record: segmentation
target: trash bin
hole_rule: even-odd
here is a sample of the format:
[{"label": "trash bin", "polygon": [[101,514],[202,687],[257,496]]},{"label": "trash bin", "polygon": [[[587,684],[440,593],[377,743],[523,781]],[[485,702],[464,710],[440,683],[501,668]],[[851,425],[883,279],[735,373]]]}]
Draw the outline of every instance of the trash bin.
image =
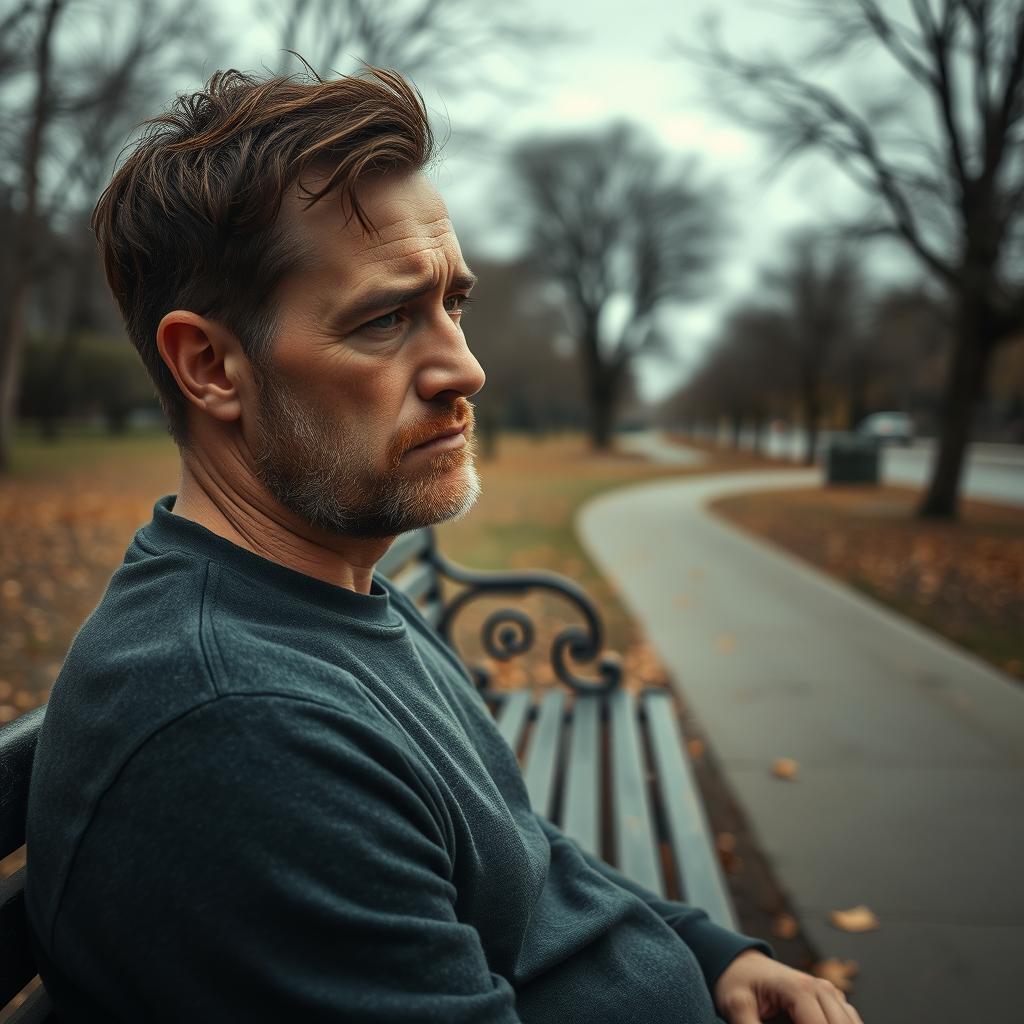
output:
[{"label": "trash bin", "polygon": [[826,484],[853,483],[877,484],[879,480],[879,444],[875,439],[850,433],[832,435],[829,441],[826,459]]}]

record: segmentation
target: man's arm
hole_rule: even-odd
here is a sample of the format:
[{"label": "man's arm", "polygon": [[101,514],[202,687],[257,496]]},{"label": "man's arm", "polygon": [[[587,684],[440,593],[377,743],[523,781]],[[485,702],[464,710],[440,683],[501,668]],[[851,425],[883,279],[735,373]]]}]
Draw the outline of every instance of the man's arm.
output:
[{"label": "man's arm", "polygon": [[56,920],[54,960],[85,988],[97,993],[117,1019],[157,1021],[214,1020],[333,1022],[344,1020],[515,1024],[514,994],[506,979],[491,974],[476,930],[457,921],[444,814],[427,777],[412,766],[401,747],[355,718],[330,707],[284,696],[224,697],[191,712],[143,744],[107,793],[82,844]]},{"label": "man's arm", "polygon": [[833,984],[776,962],[773,951],[766,943],[740,935],[711,922],[704,911],[680,902],[665,900],[634,882],[603,861],[590,855],[543,817],[535,815],[552,845],[567,844],[591,867],[606,878],[638,896],[663,918],[692,950],[700,966],[717,1010],[731,1024],[756,1024],[767,1016],[787,1012],[794,1024],[820,1024],[824,1021],[863,1024],[859,1014]]},{"label": "man's arm", "polygon": [[759,940],[750,938],[713,924],[703,910],[681,902],[663,899],[627,877],[602,860],[589,854],[540,814],[535,816],[552,845],[561,843],[569,844],[588,865],[607,879],[637,896],[655,911],[680,937],[693,952],[700,966],[709,990],[713,992],[715,985],[722,973],[739,954],[747,950],[756,950],[770,957],[775,956],[769,945]]}]

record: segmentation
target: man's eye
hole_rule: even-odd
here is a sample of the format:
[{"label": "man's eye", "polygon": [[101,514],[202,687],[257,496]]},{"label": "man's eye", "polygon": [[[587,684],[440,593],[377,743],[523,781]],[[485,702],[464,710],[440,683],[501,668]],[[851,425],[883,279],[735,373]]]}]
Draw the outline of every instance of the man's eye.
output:
[{"label": "man's eye", "polygon": [[399,320],[399,316],[398,312],[392,312],[376,318],[364,324],[364,328],[376,330],[387,330],[397,326]]},{"label": "man's eye", "polygon": [[472,300],[468,295],[453,295],[446,298],[444,302],[445,309],[451,314],[460,314],[464,312]]}]

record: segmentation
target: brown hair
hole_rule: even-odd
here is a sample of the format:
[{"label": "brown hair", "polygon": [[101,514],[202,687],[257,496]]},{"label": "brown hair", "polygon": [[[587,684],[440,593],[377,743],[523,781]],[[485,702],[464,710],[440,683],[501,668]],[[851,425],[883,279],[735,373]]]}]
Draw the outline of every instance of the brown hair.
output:
[{"label": "brown hair", "polygon": [[[178,97],[167,112],[145,123],[143,134],[98,201],[92,220],[108,281],[131,337],[155,384],[175,439],[186,443],[185,400],[157,348],[156,331],[162,317],[173,308],[185,308],[219,322],[234,334],[257,367],[269,354],[276,326],[272,299],[279,284],[303,259],[302,247],[276,224],[285,193],[298,182],[308,206],[333,192],[368,231],[373,229],[353,190],[363,177],[379,172],[420,170],[430,159],[433,142],[422,97],[398,72],[368,67],[360,75],[328,81],[279,76],[261,79],[233,70],[215,73],[203,91]],[[323,171],[315,192],[303,186],[305,171]]]}]

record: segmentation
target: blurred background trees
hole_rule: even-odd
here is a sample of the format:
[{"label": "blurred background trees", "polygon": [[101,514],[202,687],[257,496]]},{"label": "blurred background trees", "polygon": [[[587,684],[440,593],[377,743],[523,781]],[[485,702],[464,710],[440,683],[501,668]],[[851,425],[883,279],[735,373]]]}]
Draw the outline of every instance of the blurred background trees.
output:
[{"label": "blurred background trees", "polygon": [[357,71],[361,64],[395,68],[415,80],[459,86],[469,80],[475,88],[494,86],[493,77],[482,72],[480,56],[486,54],[491,61],[498,53],[511,54],[527,46],[549,45],[555,38],[550,27],[518,17],[514,9],[476,3],[471,0],[417,0],[385,4],[372,0],[287,0],[283,3],[261,3],[265,16],[277,27],[281,43],[279,71],[299,71],[305,62],[324,77]]},{"label": "blurred background trees", "polygon": [[[967,438],[1024,439],[1024,262],[1021,251],[1024,197],[1024,4],[1019,0],[787,0],[772,7],[790,34],[758,36],[736,23],[702,50],[685,49],[714,94],[713,117],[694,122],[698,101],[654,90],[641,65],[614,87],[629,99],[614,115],[558,73],[590,45],[598,25],[573,10],[485,8],[468,0],[285,0],[229,0],[215,8],[204,0],[0,0],[0,305],[0,465],[6,461],[15,414],[53,439],[68,421],[125,422],[118,402],[154,409],[99,271],[87,217],[134,126],[222,66],[306,73],[298,53],[321,75],[355,71],[361,60],[398,67],[422,88],[443,148],[434,172],[481,283],[465,328],[489,375],[478,417],[492,443],[501,428],[536,432],[585,427],[598,449],[613,445],[616,429],[654,419],[656,401],[670,423],[726,423],[731,437],[761,443],[771,422],[802,425],[802,456],[814,458],[818,432],[849,429],[880,408],[909,411],[941,450],[921,509],[931,515],[953,515]],[[868,201],[828,213],[808,201],[783,218],[767,199],[743,222],[737,138],[768,141],[748,162],[780,166],[801,153],[851,177]],[[678,48],[652,37],[641,59],[678,79]],[[723,106],[736,127],[724,157],[715,147]],[[893,274],[886,266],[899,246],[918,262],[913,273]],[[682,33],[695,16],[683,10],[664,19]],[[658,105],[673,112],[668,122],[651,114]],[[118,344],[128,358],[110,362]]]},{"label": "blurred background trees", "polygon": [[92,206],[109,177],[116,157],[135,124],[164,102],[175,74],[197,70],[196,41],[216,42],[200,0],[141,0],[127,8],[113,0],[48,0],[44,3],[19,3],[0,19],[0,101],[6,114],[0,134],[0,213],[9,228],[6,260],[0,266],[0,466],[6,467],[21,391],[24,350],[35,329],[41,348],[32,356],[35,373],[40,359],[50,359],[45,399],[36,394],[33,409],[51,436],[70,407],[70,376],[79,332],[103,325],[121,337],[104,290],[88,225]]},{"label": "blurred background trees", "polygon": [[560,286],[571,318],[590,415],[591,438],[595,448],[608,449],[625,388],[638,359],[665,350],[665,326],[662,316],[668,304],[694,298],[705,283],[715,255],[718,226],[713,191],[698,181],[692,163],[672,163],[630,125],[620,124],[600,133],[528,140],[511,152],[512,169],[521,191],[528,259]]},{"label": "blurred background trees", "polygon": [[[802,32],[815,25],[822,30],[803,60],[741,56],[719,41],[704,53],[685,47],[683,52],[706,65],[717,95],[737,120],[771,138],[781,160],[809,151],[825,152],[871,199],[859,233],[898,238],[946,294],[950,307],[952,346],[939,419],[939,453],[920,511],[923,516],[956,517],[960,469],[996,347],[1020,334],[1024,310],[1024,6],[1014,0],[911,0],[907,5],[856,0],[839,3],[799,0],[787,6]],[[827,81],[820,72],[848,58],[862,62],[880,49],[899,70],[900,82],[852,92]]]}]

